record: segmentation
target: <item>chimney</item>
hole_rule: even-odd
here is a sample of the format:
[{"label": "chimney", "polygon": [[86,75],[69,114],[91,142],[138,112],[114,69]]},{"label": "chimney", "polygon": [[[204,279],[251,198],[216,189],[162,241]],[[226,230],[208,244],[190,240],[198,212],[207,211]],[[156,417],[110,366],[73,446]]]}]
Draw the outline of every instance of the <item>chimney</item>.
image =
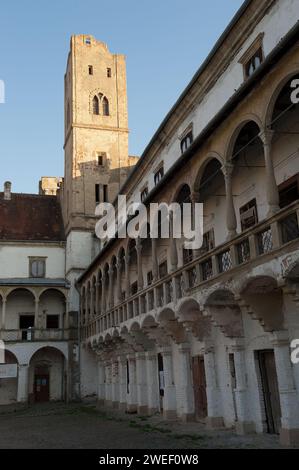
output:
[{"label": "chimney", "polygon": [[11,184],[12,186],[11,182],[7,181],[4,184],[4,200],[11,200]]}]

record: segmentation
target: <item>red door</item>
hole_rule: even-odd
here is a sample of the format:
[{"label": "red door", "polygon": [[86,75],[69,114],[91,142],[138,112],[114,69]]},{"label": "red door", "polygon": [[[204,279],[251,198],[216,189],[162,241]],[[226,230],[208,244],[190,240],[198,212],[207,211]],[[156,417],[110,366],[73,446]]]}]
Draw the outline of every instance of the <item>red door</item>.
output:
[{"label": "red door", "polygon": [[204,364],[204,358],[201,356],[197,356],[192,358],[193,382],[194,391],[195,413],[197,418],[205,418],[207,415],[207,405],[206,386],[206,382]]},{"label": "red door", "polygon": [[35,402],[48,402],[49,400],[49,375],[42,374],[44,375],[35,375],[34,384],[34,396]]}]

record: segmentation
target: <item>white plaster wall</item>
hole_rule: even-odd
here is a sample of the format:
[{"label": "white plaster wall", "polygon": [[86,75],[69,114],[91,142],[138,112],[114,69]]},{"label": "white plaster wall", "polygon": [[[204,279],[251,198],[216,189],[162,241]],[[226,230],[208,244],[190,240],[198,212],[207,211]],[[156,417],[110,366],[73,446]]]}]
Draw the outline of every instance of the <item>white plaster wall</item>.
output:
[{"label": "white plaster wall", "polygon": [[34,244],[30,245],[26,243],[19,244],[2,243],[0,245],[0,256],[1,278],[29,278],[29,257],[46,257],[46,278],[64,278],[65,266],[65,249],[63,246],[40,244]]},{"label": "white plaster wall", "polygon": [[81,398],[95,397],[97,393],[97,379],[98,373],[97,362],[95,354],[90,352],[81,346],[80,353],[80,364],[81,386]]}]

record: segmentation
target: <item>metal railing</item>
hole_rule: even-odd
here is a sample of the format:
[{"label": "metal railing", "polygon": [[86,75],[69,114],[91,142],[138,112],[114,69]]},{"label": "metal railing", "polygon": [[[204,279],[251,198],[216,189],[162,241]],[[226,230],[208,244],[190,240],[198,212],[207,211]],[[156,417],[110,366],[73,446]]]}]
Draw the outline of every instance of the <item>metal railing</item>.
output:
[{"label": "metal railing", "polygon": [[0,331],[0,335],[2,340],[6,342],[23,342],[46,341],[58,341],[65,340],[69,339],[69,330],[57,329],[41,329],[30,328],[26,329],[7,329]]}]

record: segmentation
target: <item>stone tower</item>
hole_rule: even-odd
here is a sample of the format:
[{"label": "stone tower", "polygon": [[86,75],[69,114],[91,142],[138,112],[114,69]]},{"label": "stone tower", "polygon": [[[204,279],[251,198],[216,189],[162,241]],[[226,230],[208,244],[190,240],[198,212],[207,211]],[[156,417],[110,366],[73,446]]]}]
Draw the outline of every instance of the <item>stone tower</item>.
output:
[{"label": "stone tower", "polygon": [[[71,37],[70,46],[65,77],[65,140],[64,144],[65,158],[64,181],[60,191],[67,242],[66,261],[66,274],[72,285],[77,277],[90,263],[97,252],[99,242],[94,236],[95,221],[95,208],[97,203],[113,201],[127,175],[130,165],[136,164],[136,158],[128,156],[128,125],[125,56],[110,53],[105,44],[88,35],[76,35]],[[76,290],[73,290],[71,310],[78,310]]]}]

